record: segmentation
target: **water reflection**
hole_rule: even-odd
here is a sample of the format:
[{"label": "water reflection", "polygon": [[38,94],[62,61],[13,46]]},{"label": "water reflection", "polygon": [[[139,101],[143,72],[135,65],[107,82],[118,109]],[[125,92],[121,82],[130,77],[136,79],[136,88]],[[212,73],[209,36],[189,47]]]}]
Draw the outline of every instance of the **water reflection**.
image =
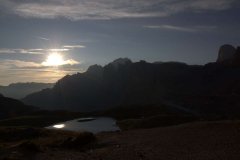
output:
[{"label": "water reflection", "polygon": [[94,118],[90,117],[92,118],[82,118],[69,121],[64,122],[60,124],[57,124],[52,126],[46,127],[49,129],[58,129],[76,131],[88,131],[93,133],[97,133],[105,131],[117,131],[121,129],[116,125],[116,120],[106,117],[100,117]]}]

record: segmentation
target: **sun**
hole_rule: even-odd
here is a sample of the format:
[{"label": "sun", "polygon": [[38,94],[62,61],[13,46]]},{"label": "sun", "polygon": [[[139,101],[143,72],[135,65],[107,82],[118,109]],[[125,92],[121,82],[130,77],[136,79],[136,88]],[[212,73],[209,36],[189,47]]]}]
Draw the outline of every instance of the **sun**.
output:
[{"label": "sun", "polygon": [[58,53],[52,53],[50,54],[49,54],[47,58],[42,64],[45,66],[57,66],[64,65],[65,61],[64,62],[63,56]]}]

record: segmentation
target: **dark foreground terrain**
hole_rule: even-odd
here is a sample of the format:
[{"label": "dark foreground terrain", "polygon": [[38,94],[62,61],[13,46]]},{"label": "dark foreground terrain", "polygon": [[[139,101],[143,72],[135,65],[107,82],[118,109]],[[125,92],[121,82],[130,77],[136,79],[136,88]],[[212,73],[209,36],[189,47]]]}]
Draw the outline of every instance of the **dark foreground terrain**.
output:
[{"label": "dark foreground terrain", "polygon": [[11,134],[5,134],[9,129],[4,129],[0,131],[0,139],[1,143],[0,150],[0,159],[28,159],[45,160],[50,159],[67,160],[65,159],[77,160],[81,159],[86,160],[116,160],[120,159],[129,160],[142,160],[146,159],[151,160],[171,160],[175,159],[182,160],[188,160],[192,159],[197,160],[240,160],[240,133],[240,121],[219,121],[217,122],[197,122],[167,127],[163,127],[148,129],[142,129],[110,133],[101,133],[96,135],[95,137],[89,133],[79,133],[56,131],[37,129],[29,129],[26,135],[23,134],[26,129],[13,129],[10,133],[14,134],[15,138],[10,138]]}]

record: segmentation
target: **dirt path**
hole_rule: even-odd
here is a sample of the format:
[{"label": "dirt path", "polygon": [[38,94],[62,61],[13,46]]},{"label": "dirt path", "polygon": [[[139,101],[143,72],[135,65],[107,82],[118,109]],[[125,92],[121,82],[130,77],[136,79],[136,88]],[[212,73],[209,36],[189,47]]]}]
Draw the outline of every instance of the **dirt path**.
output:
[{"label": "dirt path", "polygon": [[219,122],[195,123],[163,128],[146,129],[129,131],[114,133],[103,133],[98,135],[99,143],[98,147],[86,152],[59,150],[52,150],[37,154],[35,158],[40,160],[53,159],[64,160],[68,159],[75,160],[73,159],[96,160],[240,160],[240,122],[234,122],[226,121],[224,122]]}]

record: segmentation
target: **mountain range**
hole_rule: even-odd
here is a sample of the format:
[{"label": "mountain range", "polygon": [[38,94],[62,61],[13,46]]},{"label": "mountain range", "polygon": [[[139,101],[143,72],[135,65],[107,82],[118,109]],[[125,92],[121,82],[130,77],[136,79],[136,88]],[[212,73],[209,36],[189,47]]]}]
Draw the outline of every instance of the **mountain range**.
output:
[{"label": "mountain range", "polygon": [[7,86],[0,86],[0,94],[1,92],[4,96],[16,99],[21,99],[30,94],[36,92],[41,91],[43,89],[49,88],[53,87],[54,84],[50,83],[36,83],[33,82],[29,83],[14,83]]},{"label": "mountain range", "polygon": [[[90,66],[86,72],[72,75],[68,75],[59,80],[52,89],[46,89],[29,95],[22,99],[26,104],[37,106],[46,109],[61,109],[83,111],[89,111],[102,110],[108,108],[119,106],[140,105],[159,105],[163,103],[173,102],[176,104],[182,105],[187,108],[200,112],[207,112],[215,114],[219,112],[223,113],[234,112],[240,108],[239,103],[237,99],[240,98],[240,64],[237,58],[240,54],[239,50],[229,45],[224,45],[220,48],[217,61],[203,65],[188,65],[184,63],[174,62],[163,62],[149,63],[145,61],[133,62],[127,58],[120,58],[104,66],[96,65]],[[232,104],[229,106],[229,101]]]}]

